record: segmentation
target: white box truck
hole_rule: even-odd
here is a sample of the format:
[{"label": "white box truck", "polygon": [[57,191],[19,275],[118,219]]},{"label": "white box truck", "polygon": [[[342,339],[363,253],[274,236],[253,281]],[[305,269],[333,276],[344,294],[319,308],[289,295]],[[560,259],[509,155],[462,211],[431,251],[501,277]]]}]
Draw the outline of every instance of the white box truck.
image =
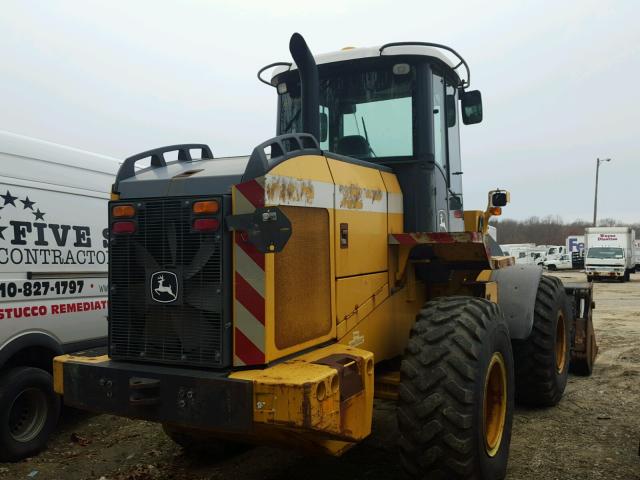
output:
[{"label": "white box truck", "polygon": [[61,401],[52,390],[52,358],[56,355],[105,345],[107,332],[107,299],[108,243],[107,216],[109,192],[119,165],[115,159],[14,134],[0,131],[0,461],[14,461],[33,454],[43,448],[58,419]]},{"label": "white box truck", "polygon": [[585,248],[587,253],[585,260],[585,272],[589,281],[596,279],[611,278],[619,279],[624,282],[629,280],[631,272],[635,270],[634,244],[635,240],[635,231],[628,227],[588,227],[585,231]]}]

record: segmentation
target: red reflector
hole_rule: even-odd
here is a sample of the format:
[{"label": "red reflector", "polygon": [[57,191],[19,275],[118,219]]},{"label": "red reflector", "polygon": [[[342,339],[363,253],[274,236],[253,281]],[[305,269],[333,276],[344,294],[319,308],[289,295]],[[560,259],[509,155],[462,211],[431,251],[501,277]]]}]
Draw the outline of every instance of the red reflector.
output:
[{"label": "red reflector", "polygon": [[112,224],[112,232],[115,234],[127,234],[134,233],[136,229],[135,223],[131,221],[119,221]]},{"label": "red reflector", "polygon": [[194,230],[202,232],[207,231],[216,231],[219,227],[219,223],[217,219],[211,218],[203,218],[201,219],[196,219],[193,224]]},{"label": "red reflector", "polygon": [[457,218],[463,218],[463,211],[461,210],[455,210],[454,213],[454,217]]}]

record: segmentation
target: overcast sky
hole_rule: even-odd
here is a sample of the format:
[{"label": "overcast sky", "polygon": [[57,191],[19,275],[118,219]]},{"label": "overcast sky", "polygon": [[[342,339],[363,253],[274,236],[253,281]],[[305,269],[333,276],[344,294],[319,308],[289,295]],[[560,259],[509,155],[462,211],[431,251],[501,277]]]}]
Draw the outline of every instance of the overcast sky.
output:
[{"label": "overcast sky", "polygon": [[0,128],[121,158],[150,148],[182,142],[207,142],[217,156],[246,154],[275,133],[275,92],[255,79],[256,70],[269,62],[289,60],[288,39],[295,30],[303,34],[314,52],[334,51],[345,46],[371,46],[393,41],[416,40],[446,43],[462,53],[472,68],[472,86],[483,91],[484,123],[461,129],[466,209],[484,208],[488,189],[501,186],[512,191],[512,201],[503,216],[522,219],[532,215],[560,214],[564,220],[591,219],[596,156],[614,159],[601,167],[599,216],[639,222],[640,158],[640,86],[640,1],[593,1],[535,2],[491,1],[467,2],[423,1],[226,1],[2,1],[0,20]]}]

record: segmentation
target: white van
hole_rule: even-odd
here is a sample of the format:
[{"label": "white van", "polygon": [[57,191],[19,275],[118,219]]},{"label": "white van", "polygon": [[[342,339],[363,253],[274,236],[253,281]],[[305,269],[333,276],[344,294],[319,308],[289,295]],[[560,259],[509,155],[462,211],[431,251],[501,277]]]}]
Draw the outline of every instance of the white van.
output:
[{"label": "white van", "polygon": [[60,400],[52,391],[52,357],[64,353],[105,345],[107,332],[107,287],[108,257],[107,204],[110,188],[120,163],[116,159],[0,131],[0,461],[12,461],[31,455],[43,448],[57,421],[60,409]]}]

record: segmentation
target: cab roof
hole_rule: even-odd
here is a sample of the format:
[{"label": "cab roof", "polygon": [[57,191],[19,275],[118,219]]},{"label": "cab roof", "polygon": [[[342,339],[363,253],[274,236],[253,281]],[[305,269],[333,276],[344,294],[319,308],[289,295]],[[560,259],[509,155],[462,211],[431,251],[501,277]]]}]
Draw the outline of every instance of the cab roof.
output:
[{"label": "cab roof", "polygon": [[[346,47],[340,50],[331,52],[313,55],[317,65],[321,65],[384,56],[400,56],[411,55],[435,58],[454,70],[461,65],[460,61],[452,59],[450,55],[443,50],[449,47],[428,46],[415,44],[407,45],[399,45],[388,44],[379,46],[363,47]],[[290,66],[282,65],[278,66],[272,70],[271,81],[272,86],[276,77],[281,74],[288,71],[292,71],[297,69],[295,63],[291,63]]]}]

